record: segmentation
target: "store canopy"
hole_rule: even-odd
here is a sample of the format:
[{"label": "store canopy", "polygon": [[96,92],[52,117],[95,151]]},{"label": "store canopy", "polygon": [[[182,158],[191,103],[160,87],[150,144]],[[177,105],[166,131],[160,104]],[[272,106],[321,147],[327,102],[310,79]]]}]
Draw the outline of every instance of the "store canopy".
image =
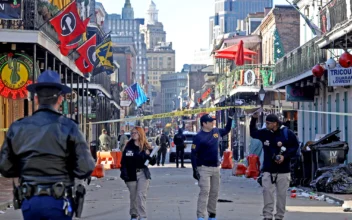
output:
[{"label": "store canopy", "polygon": [[[217,53],[215,56],[215,58],[221,58],[225,59],[234,60],[236,59],[236,55],[234,54],[229,54]],[[244,56],[244,61],[253,61],[255,60],[247,56]]]},{"label": "store canopy", "polygon": [[[227,54],[235,54],[237,53],[239,49],[239,45],[237,44],[238,45],[233,45],[229,47],[216,51],[216,53]],[[257,53],[251,50],[244,48],[243,49],[244,55],[256,55]]]}]

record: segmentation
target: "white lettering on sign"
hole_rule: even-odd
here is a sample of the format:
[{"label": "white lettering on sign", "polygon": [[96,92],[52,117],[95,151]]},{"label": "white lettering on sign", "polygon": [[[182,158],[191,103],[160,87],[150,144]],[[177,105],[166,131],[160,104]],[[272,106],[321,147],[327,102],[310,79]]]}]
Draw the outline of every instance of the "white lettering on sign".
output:
[{"label": "white lettering on sign", "polygon": [[337,151],[330,151],[330,163],[333,164],[337,163]]},{"label": "white lettering on sign", "polygon": [[247,70],[244,75],[244,80],[247,85],[253,85],[255,81],[256,77],[255,73],[251,70]]},{"label": "white lettering on sign", "polygon": [[5,10],[5,4],[0,4],[0,8],[1,10]]}]

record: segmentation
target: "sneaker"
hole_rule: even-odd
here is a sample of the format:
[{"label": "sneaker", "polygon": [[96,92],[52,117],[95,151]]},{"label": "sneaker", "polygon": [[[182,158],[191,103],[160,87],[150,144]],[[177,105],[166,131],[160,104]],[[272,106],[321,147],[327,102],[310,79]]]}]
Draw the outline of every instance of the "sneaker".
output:
[{"label": "sneaker", "polygon": [[157,164],[157,166],[160,166],[160,164]]},{"label": "sneaker", "polygon": [[187,168],[185,166],[181,166],[181,168]]},{"label": "sneaker", "polygon": [[203,218],[197,218],[197,220],[206,220]]},{"label": "sneaker", "polygon": [[208,220],[216,220],[216,218],[210,218],[210,216]]}]

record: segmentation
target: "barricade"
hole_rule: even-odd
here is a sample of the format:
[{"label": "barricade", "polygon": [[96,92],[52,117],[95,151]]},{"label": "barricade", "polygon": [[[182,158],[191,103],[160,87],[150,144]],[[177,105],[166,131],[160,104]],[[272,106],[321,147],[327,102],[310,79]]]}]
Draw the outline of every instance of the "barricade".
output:
[{"label": "barricade", "polygon": [[247,157],[248,165],[248,167],[245,174],[247,178],[252,178],[257,179],[259,175],[260,171],[260,161],[258,156],[254,154],[252,154]]},{"label": "barricade", "polygon": [[232,155],[232,151],[224,151],[223,154],[223,160],[221,166],[222,169],[231,169],[233,168]]},{"label": "barricade", "polygon": [[121,167],[121,162],[122,152],[113,151],[111,152],[98,152],[97,155],[97,164],[101,164],[104,165],[105,170],[112,169],[117,169]]},{"label": "barricade", "polygon": [[101,178],[105,176],[105,174],[104,165],[102,164],[96,164],[95,168],[92,174],[90,175],[94,177]]}]

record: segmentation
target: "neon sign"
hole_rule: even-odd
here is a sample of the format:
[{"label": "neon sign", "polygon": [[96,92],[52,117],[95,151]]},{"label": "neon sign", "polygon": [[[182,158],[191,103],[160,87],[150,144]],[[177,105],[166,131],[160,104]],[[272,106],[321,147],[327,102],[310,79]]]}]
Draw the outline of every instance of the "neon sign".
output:
[{"label": "neon sign", "polygon": [[[26,86],[32,83],[33,65],[33,60],[28,56],[24,54],[16,53],[9,53],[4,55],[0,56],[0,95],[6,98],[19,99],[23,99],[27,97],[28,92]],[[36,67],[37,74],[39,69],[40,68]]]}]

